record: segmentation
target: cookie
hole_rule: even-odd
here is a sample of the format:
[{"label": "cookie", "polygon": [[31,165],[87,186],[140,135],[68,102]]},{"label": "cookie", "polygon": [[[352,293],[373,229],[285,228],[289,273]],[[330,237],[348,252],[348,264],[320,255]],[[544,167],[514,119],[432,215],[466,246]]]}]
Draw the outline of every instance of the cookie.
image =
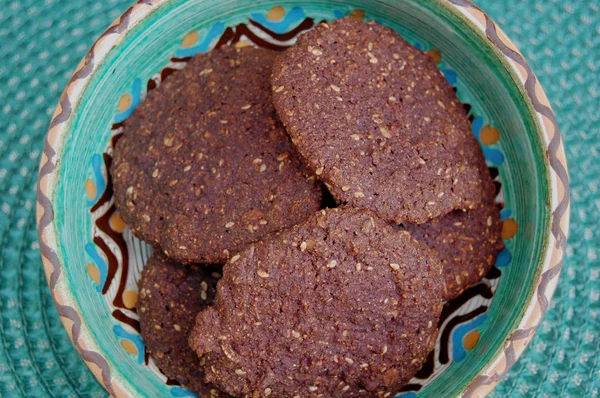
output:
[{"label": "cookie", "polygon": [[307,221],[252,245],[230,260],[218,285],[215,305],[199,314],[190,337],[190,345],[205,362],[206,379],[232,395],[260,397],[294,397],[391,396],[418,371],[435,344],[443,286],[440,261],[426,246],[413,239],[408,232],[395,230],[369,210],[346,208],[320,210]]},{"label": "cookie", "polygon": [[268,234],[298,223],[320,208],[322,190],[320,185],[303,166],[275,112],[272,102],[269,78],[275,53],[269,50],[252,48],[236,49],[225,47],[193,58],[185,68],[169,77],[160,87],[152,91],[126,122],[123,135],[116,145],[112,169],[115,203],[122,217],[136,236],[162,249],[170,257],[184,263],[220,263],[249,244]]},{"label": "cookie", "polygon": [[481,186],[473,161],[480,149],[471,132],[466,113],[451,87],[430,57],[410,45],[392,30],[372,22],[366,23],[345,18],[331,23],[323,23],[299,38],[296,44],[276,58],[272,79],[274,103],[279,115],[298,150],[310,168],[324,181],[337,201],[356,207],[372,209],[386,221],[422,223],[456,209],[470,209],[481,199]]},{"label": "cookie", "polygon": [[141,334],[147,351],[154,359],[157,365],[168,377],[176,380],[184,386],[196,392],[201,396],[219,396],[218,391],[212,386],[203,382],[204,375],[198,358],[188,344],[188,336],[197,314],[213,303],[217,281],[222,274],[219,266],[201,266],[195,265],[185,266],[167,258],[160,252],[155,251],[148,261],[141,274],[139,285],[139,300],[137,306],[137,311],[140,317]]},{"label": "cookie", "polygon": [[504,246],[501,236],[502,223],[500,219],[500,206],[494,202],[496,191],[487,167],[481,162],[480,169],[483,185],[485,189],[484,200],[477,204],[474,209],[466,211],[457,210],[422,225],[409,224],[402,227],[409,231],[415,239],[425,243],[437,253],[442,263],[446,287],[445,300],[450,300],[458,296],[470,286],[478,282],[485,276],[495,263],[497,254]]}]

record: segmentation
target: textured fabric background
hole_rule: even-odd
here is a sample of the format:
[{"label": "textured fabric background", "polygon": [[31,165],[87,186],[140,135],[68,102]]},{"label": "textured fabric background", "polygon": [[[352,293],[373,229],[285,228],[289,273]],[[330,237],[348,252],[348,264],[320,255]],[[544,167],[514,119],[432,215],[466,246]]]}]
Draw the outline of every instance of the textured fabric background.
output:
[{"label": "textured fabric background", "polygon": [[[77,64],[95,39],[129,4],[130,0],[0,0],[0,336],[2,347],[0,354],[0,396],[68,396],[103,397],[107,394],[94,380],[70,343],[53,306],[40,262],[35,226],[35,186],[40,152],[47,126],[62,89]],[[477,4],[501,25],[522,51],[539,77],[553,105],[565,140],[572,184],[571,232],[564,269],[551,307],[536,336],[524,355],[492,396],[598,397],[600,387],[600,278],[600,231],[600,184],[598,155],[600,150],[600,1],[524,0],[478,0]]]}]

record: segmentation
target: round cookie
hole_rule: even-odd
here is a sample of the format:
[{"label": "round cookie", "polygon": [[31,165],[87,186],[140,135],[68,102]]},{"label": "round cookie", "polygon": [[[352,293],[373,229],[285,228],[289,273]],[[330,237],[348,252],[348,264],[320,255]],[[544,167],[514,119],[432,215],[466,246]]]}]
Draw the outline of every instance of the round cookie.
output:
[{"label": "round cookie", "polygon": [[485,189],[484,200],[477,204],[474,209],[466,211],[457,210],[424,224],[407,224],[403,227],[410,232],[415,239],[425,243],[435,251],[442,262],[446,288],[444,300],[450,300],[458,296],[470,286],[480,281],[494,265],[498,253],[504,246],[501,236],[502,223],[500,219],[500,209],[498,204],[494,202],[496,191],[487,167],[484,162],[480,166],[480,172]]},{"label": "round cookie", "polygon": [[217,283],[221,271],[219,266],[184,266],[165,257],[162,253],[155,251],[148,261],[141,274],[139,285],[139,300],[136,308],[140,318],[141,332],[147,351],[155,360],[157,365],[168,377],[176,380],[184,386],[196,392],[201,396],[225,396],[212,386],[203,382],[204,375],[200,365],[200,361],[188,344],[188,335],[194,324],[195,316],[213,302]]},{"label": "round cookie", "polygon": [[269,78],[275,52],[263,49],[250,48],[238,49],[224,47],[193,58],[185,68],[169,77],[160,87],[152,91],[125,124],[125,132],[116,145],[112,169],[115,203],[122,217],[136,236],[163,249],[168,256],[184,263],[218,263],[265,235],[296,224],[320,208],[322,190],[319,182],[304,168],[275,112],[272,102]]},{"label": "round cookie", "polygon": [[419,369],[434,346],[442,303],[443,282],[439,260],[426,246],[413,239],[408,232],[395,230],[368,210],[337,208],[322,210],[303,223],[250,246],[230,260],[219,283],[215,304],[197,316],[195,327],[190,335],[190,345],[206,363],[206,379],[232,395],[260,397],[306,397],[387,396],[398,391]]},{"label": "round cookie", "polygon": [[323,23],[299,38],[295,45],[277,57],[273,70],[272,85],[275,106],[294,143],[310,168],[324,181],[337,201],[356,207],[372,209],[382,218],[390,222],[409,222],[422,223],[456,209],[468,209],[481,199],[481,185],[472,161],[480,150],[471,132],[466,113],[451,87],[430,57],[410,45],[392,30],[372,22],[366,23],[345,18],[328,24]]}]

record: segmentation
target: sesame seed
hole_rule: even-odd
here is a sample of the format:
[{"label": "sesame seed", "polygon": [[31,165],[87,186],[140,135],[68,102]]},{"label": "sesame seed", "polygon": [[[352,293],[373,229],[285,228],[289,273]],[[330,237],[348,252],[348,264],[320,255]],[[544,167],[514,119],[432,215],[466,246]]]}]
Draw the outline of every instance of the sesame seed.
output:
[{"label": "sesame seed", "polygon": [[328,268],[332,268],[336,267],[337,263],[337,261],[336,260],[332,260],[328,262],[327,267]]},{"label": "sesame seed", "polygon": [[246,110],[250,108],[252,106],[251,104],[247,104],[241,107],[242,110]]},{"label": "sesame seed", "polygon": [[163,142],[164,146],[169,147],[171,147],[173,142],[173,138],[164,138]]},{"label": "sesame seed", "polygon": [[267,168],[268,167],[264,164],[262,164],[259,169],[260,172],[264,172]]},{"label": "sesame seed", "polygon": [[315,172],[316,175],[321,175],[323,171],[323,167],[320,167],[316,169]]},{"label": "sesame seed", "polygon": [[360,366],[362,368],[367,368],[369,366],[368,363],[361,363]]},{"label": "sesame seed", "polygon": [[431,118],[427,117],[422,118],[424,119],[424,121],[429,123],[430,121],[431,123]]},{"label": "sesame seed", "polygon": [[169,186],[173,186],[177,184],[178,182],[178,180],[173,180],[169,182]]},{"label": "sesame seed", "polygon": [[261,225],[266,225],[267,223],[267,221],[265,220],[260,220],[259,223]]},{"label": "sesame seed", "polygon": [[314,49],[311,51],[313,55],[318,56],[320,56],[324,53],[318,49]]},{"label": "sesame seed", "polygon": [[131,186],[127,188],[126,193],[127,195],[131,195],[132,194],[134,189],[133,186]]},{"label": "sesame seed", "polygon": [[348,390],[350,387],[349,385],[345,385],[342,389],[343,392],[344,390],[344,392]]},{"label": "sesame seed", "polygon": [[181,331],[181,326],[177,324],[174,324],[173,326],[176,331]]},{"label": "sesame seed", "polygon": [[234,255],[230,260],[230,263],[233,263],[237,261],[240,257],[239,253],[238,255]]},{"label": "sesame seed", "polygon": [[374,123],[379,124],[383,122],[383,119],[381,119],[380,115],[373,115],[372,118],[373,122],[376,122]]},{"label": "sesame seed", "polygon": [[399,264],[394,263],[390,263],[390,267],[394,270],[399,270],[400,268]]},{"label": "sesame seed", "polygon": [[200,295],[202,300],[207,300],[207,293],[206,291],[202,291]]},{"label": "sesame seed", "polygon": [[203,281],[200,283],[201,291],[207,291],[208,289],[208,285],[206,281]]},{"label": "sesame seed", "polygon": [[264,395],[267,396],[269,396],[271,393],[272,392],[271,388],[266,388],[264,391]]},{"label": "sesame seed", "polygon": [[158,176],[159,172],[159,170],[157,169],[155,169],[152,174],[152,177],[155,178]]},{"label": "sesame seed", "polygon": [[143,213],[142,218],[145,222],[149,222],[151,219],[149,215],[145,214],[144,215]]},{"label": "sesame seed", "polygon": [[257,273],[259,277],[264,278],[269,278],[270,275],[266,272],[262,270],[258,270]]},{"label": "sesame seed", "polygon": [[229,221],[231,222],[226,223],[225,226],[226,228],[230,228],[234,226],[235,224],[236,223]]},{"label": "sesame seed", "polygon": [[329,86],[333,89],[331,90],[334,90],[336,92],[340,92],[340,88],[337,86],[332,84],[332,85]]},{"label": "sesame seed", "polygon": [[305,251],[307,247],[307,243],[303,241],[300,245],[300,249],[303,253]]},{"label": "sesame seed", "polygon": [[370,52],[373,48],[373,43],[371,42],[369,42],[367,46],[367,47]]},{"label": "sesame seed", "polygon": [[361,263],[356,263],[356,267],[355,265],[356,271],[360,272],[362,267]]},{"label": "sesame seed", "polygon": [[354,362],[351,358],[347,357],[345,358],[344,358],[347,363],[350,364],[354,364]]},{"label": "sesame seed", "polygon": [[228,120],[222,119],[220,121],[221,124],[227,124],[228,122]]},{"label": "sesame seed", "polygon": [[392,138],[392,134],[390,132],[386,127],[382,126],[380,126],[379,129],[381,133],[384,137],[389,139]]},{"label": "sesame seed", "polygon": [[347,191],[351,189],[351,186],[346,185],[341,187],[342,191],[346,192]]},{"label": "sesame seed", "polygon": [[444,192],[440,192],[437,196],[439,198],[443,197],[445,194]]},{"label": "sesame seed", "polygon": [[490,215],[487,219],[487,226],[491,226],[492,224],[492,218]]},{"label": "sesame seed", "polygon": [[288,158],[290,156],[286,153],[281,153],[283,154],[278,155],[277,159],[278,161],[282,161]]},{"label": "sesame seed", "polygon": [[301,336],[300,333],[294,330],[292,330],[291,333],[294,338],[299,338]]},{"label": "sesame seed", "polygon": [[278,93],[284,90],[284,86],[280,86],[276,88],[275,91],[276,92]]},{"label": "sesame seed", "polygon": [[190,170],[192,166],[191,165],[188,165],[184,168],[184,172],[186,172]]},{"label": "sesame seed", "polygon": [[386,354],[386,353],[388,349],[387,345],[384,345],[382,349],[382,355]]},{"label": "sesame seed", "polygon": [[354,195],[355,198],[363,198],[365,197],[364,193],[359,191],[360,192],[355,192]]},{"label": "sesame seed", "polygon": [[423,158],[419,157],[418,160],[419,163],[422,164],[426,164],[426,162]]},{"label": "sesame seed", "polygon": [[347,337],[349,335],[349,331],[348,330],[344,330],[342,333],[343,338],[344,337]]},{"label": "sesame seed", "polygon": [[428,324],[427,328],[431,328],[432,326],[432,321],[429,321]]},{"label": "sesame seed", "polygon": [[155,323],[154,328],[157,330],[161,330],[162,328],[160,325],[156,324]]},{"label": "sesame seed", "polygon": [[395,96],[391,96],[387,99],[392,102],[397,101],[397,98]]},{"label": "sesame seed", "polygon": [[338,96],[338,97],[335,98],[340,102],[343,102],[343,98]]},{"label": "sesame seed", "polygon": [[203,69],[199,74],[199,76],[201,76],[212,73],[213,71],[213,69],[209,68],[205,69]]},{"label": "sesame seed", "polygon": [[261,163],[262,163],[262,159],[260,158],[256,158],[253,160],[253,164],[257,165]]},{"label": "sesame seed", "polygon": [[393,58],[397,60],[400,59],[400,55],[395,53],[394,55],[393,53]]},{"label": "sesame seed", "polygon": [[352,134],[351,137],[353,140],[357,141],[361,139],[360,135],[356,134]]},{"label": "sesame seed", "polygon": [[437,102],[438,106],[439,106],[443,109],[445,109],[445,105],[440,101]]},{"label": "sesame seed", "polygon": [[235,372],[238,376],[242,376],[246,374],[246,372],[241,369],[236,369]]}]

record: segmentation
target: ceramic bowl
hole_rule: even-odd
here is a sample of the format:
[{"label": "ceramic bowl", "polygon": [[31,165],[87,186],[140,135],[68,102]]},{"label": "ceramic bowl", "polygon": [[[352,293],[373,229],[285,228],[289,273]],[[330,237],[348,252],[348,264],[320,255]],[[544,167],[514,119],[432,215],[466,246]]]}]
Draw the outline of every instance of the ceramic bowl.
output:
[{"label": "ceramic bowl", "polygon": [[323,20],[331,20],[347,15],[359,19],[373,19],[392,28],[433,57],[469,111],[474,135],[480,143],[494,177],[501,188],[498,201],[504,203],[502,235],[507,248],[499,254],[496,265],[484,280],[444,307],[436,349],[424,367],[399,396],[479,396],[487,394],[518,358],[532,338],[548,306],[561,269],[567,237],[569,202],[566,162],[557,123],[542,88],[524,58],[497,25],[479,9],[465,0],[328,0],[324,1],[294,0],[157,0],[141,1],[129,8],[98,40],[78,67],[63,93],[48,132],[41,161],[38,194],[38,232],[44,267],[58,311],[71,340],[95,376],[113,396],[191,396],[195,395],[165,377],[145,353],[135,309],[139,272],[152,249],[133,237],[114,209],[111,181],[107,173],[115,140],[121,132],[123,122],[151,89],[184,65],[190,57],[224,43],[237,46],[256,45],[280,50],[292,44],[297,36]]}]

